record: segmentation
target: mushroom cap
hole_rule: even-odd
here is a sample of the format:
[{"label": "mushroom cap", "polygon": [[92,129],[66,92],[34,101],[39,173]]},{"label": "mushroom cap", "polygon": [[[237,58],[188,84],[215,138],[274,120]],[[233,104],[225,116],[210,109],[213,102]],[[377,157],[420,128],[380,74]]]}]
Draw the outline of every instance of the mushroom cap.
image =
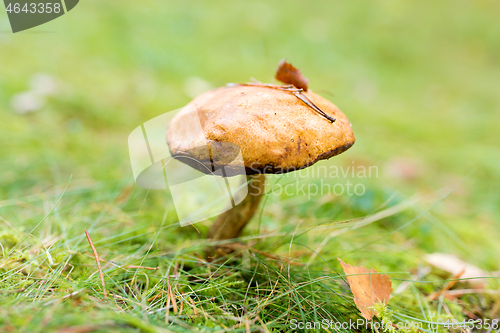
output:
[{"label": "mushroom cap", "polygon": [[284,173],[308,167],[321,160],[326,159],[344,152],[354,144],[355,139],[348,119],[333,103],[310,91],[302,93],[322,110],[337,120],[332,123],[290,92],[261,86],[236,85],[218,88],[201,94],[184,107],[171,121],[167,130],[167,142],[172,156],[201,171],[208,173],[224,166],[226,176],[232,176],[237,174]]}]

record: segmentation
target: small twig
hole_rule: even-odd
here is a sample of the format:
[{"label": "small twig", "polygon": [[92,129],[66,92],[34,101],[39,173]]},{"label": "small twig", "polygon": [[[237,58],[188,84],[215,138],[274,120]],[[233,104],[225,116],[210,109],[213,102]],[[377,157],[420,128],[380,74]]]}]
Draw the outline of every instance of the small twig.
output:
[{"label": "small twig", "polygon": [[25,288],[20,288],[22,289],[10,290],[0,290],[0,294],[5,294],[20,293],[25,291]]},{"label": "small twig", "polygon": [[151,302],[156,300],[162,297],[166,292],[164,290],[160,290],[162,291],[159,291],[159,293],[147,299],[147,302]]},{"label": "small twig", "polygon": [[250,323],[247,315],[245,314],[244,318],[245,322],[245,328],[247,333],[250,333],[251,332],[250,327]]},{"label": "small twig", "polygon": [[69,277],[72,272],[74,268],[74,266],[70,264],[67,265],[71,266],[71,268],[69,272],[67,273],[66,277],[69,281]]},{"label": "small twig", "polygon": [[89,243],[91,247],[94,254],[95,259],[97,264],[101,282],[103,290],[103,295],[105,301],[107,298],[107,292],[105,286],[104,276],[102,271],[98,254],[94,246],[89,234],[87,230],[85,228],[85,233]]},{"label": "small twig", "polygon": [[184,301],[181,299],[180,301],[179,316],[182,314]]},{"label": "small twig", "polygon": [[166,307],[165,320],[165,324],[168,324],[169,320],[170,303],[171,302],[170,293],[170,289],[167,295]]},{"label": "small twig", "polygon": [[201,238],[202,236],[202,235],[198,228],[195,227],[197,226],[194,226],[189,220],[188,222],[197,232],[200,236]]},{"label": "small twig", "polygon": [[160,268],[158,267],[151,267],[139,266],[133,265],[130,265],[126,266],[126,268],[135,269],[140,269],[153,270],[157,270]]},{"label": "small twig", "polygon": [[313,109],[327,119],[332,123],[336,121],[336,118],[334,118],[330,116],[323,111],[318,107],[308,98],[300,91],[298,92],[292,92],[293,94],[294,95],[301,100],[307,105]]},{"label": "small twig", "polygon": [[284,91],[290,92],[302,101],[308,106],[330,121],[332,123],[336,121],[336,118],[332,117],[327,114],[317,106],[308,98],[303,93],[304,90],[301,88],[297,88],[292,85],[283,85],[285,86],[271,84],[257,83],[239,83],[237,84],[231,83],[227,86],[233,86],[237,85],[246,86],[255,86],[276,89]]},{"label": "small twig", "polygon": [[189,301],[191,304],[192,309],[193,309],[195,317],[197,314],[198,316],[198,312],[194,302],[192,298],[190,297],[188,297]]},{"label": "small twig", "polygon": [[428,300],[432,301],[438,298],[444,293],[450,289],[456,284],[458,280],[465,272],[465,267],[464,269],[454,276],[451,279],[442,289],[436,292],[435,292],[428,296]]},{"label": "small twig", "polygon": [[493,289],[459,289],[455,290],[448,290],[444,291],[444,295],[447,296],[461,296],[465,294],[498,294],[498,291]]},{"label": "small twig", "polygon": [[169,297],[171,297],[173,308],[174,314],[177,314],[178,312],[178,310],[176,300],[174,295],[173,290],[171,287],[170,279],[171,278],[167,277],[167,281]]}]

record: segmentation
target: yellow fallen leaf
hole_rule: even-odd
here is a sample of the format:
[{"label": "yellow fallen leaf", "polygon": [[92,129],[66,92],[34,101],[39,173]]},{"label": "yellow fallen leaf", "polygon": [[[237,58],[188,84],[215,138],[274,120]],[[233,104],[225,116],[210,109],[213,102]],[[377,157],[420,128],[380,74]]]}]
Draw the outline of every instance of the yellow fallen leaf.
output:
[{"label": "yellow fallen leaf", "polygon": [[392,290],[392,286],[389,277],[385,274],[380,274],[372,268],[370,271],[363,267],[358,267],[347,264],[339,258],[338,258],[347,277],[349,285],[354,297],[354,301],[356,305],[365,319],[370,320],[374,315],[379,316],[372,307],[377,303],[383,303],[387,306]]}]

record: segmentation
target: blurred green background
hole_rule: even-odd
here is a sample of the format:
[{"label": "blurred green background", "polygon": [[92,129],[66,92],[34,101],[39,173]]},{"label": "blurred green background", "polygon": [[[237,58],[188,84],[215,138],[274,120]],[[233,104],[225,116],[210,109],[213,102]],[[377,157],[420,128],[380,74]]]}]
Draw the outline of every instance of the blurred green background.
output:
[{"label": "blurred green background", "polygon": [[[457,253],[485,270],[499,270],[500,162],[500,2],[491,0],[395,1],[248,1],[98,1],[82,0],[75,9],[58,19],[25,32],[11,34],[5,10],[0,11],[0,215],[14,226],[29,231],[52,206],[71,175],[70,189],[76,190],[62,220],[41,231],[53,234],[79,226],[78,235],[96,214],[91,204],[107,203],[114,188],[133,185],[127,145],[128,134],[145,121],[186,104],[198,91],[232,82],[245,82],[253,78],[271,83],[279,60],[285,58],[301,70],[310,81],[310,88],[333,101],[350,119],[357,141],[351,150],[333,159],[337,165],[377,165],[380,177],[367,180],[368,192],[364,197],[312,202],[287,201],[281,206],[275,203],[264,215],[263,224],[271,229],[295,218],[324,218],[336,208],[335,200],[348,207],[338,215],[345,218],[364,216],[373,212],[391,195],[407,198],[415,194],[429,195],[435,201],[446,191],[464,182],[455,192],[431,212],[441,225],[422,222],[404,234],[407,251],[417,251],[410,263],[417,264],[420,251]],[[124,229],[162,217],[165,200],[159,194],[149,205],[150,212],[145,217],[139,207],[144,197],[137,195],[122,207],[133,219]],[[358,247],[374,232],[393,230],[404,223],[390,220],[351,240],[361,239]],[[45,84],[56,87],[40,100],[25,92],[32,92]],[[369,251],[350,255],[366,260],[376,267],[377,253]],[[351,251],[340,243],[333,245],[337,254]],[[395,240],[390,248],[397,252],[398,244]],[[34,105],[34,112],[23,112]],[[185,237],[197,239],[196,233]],[[177,228],[177,234],[187,233]]]},{"label": "blurred green background", "polygon": [[[131,177],[128,160],[127,135],[137,126],[153,117],[185,105],[191,98],[186,85],[191,77],[201,78],[215,87],[231,82],[246,82],[252,77],[265,82],[271,81],[278,61],[284,57],[300,68],[310,80],[312,89],[323,92],[349,116],[357,139],[355,147],[337,159],[358,159],[376,165],[393,189],[411,195],[421,189],[433,191],[459,180],[475,169],[474,173],[463,186],[467,191],[467,198],[458,205],[464,218],[481,218],[493,223],[493,217],[500,215],[500,171],[499,129],[500,88],[500,25],[497,19],[500,5],[495,1],[399,2],[395,1],[335,3],[321,2],[307,4],[294,0],[281,5],[264,2],[143,2],[123,1],[117,4],[82,1],[74,12],[37,28],[11,35],[5,11],[0,22],[3,32],[0,36],[0,94],[2,149],[2,193],[5,199],[29,193],[34,185],[43,188],[54,184],[47,159],[57,162],[62,182],[72,174],[77,178],[91,177],[97,180]],[[59,82],[59,91],[38,111],[25,116],[12,111],[12,99],[17,94],[30,89],[30,80],[37,74],[48,74]],[[418,174],[411,182],[403,182],[390,175],[387,164],[394,158],[417,164]]]}]

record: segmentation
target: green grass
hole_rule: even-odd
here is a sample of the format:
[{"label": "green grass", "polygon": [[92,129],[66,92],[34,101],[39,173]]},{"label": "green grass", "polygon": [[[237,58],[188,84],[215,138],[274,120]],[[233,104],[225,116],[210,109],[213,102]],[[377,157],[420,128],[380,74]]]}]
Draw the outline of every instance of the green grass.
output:
[{"label": "green grass", "polygon": [[[450,252],[489,272],[499,271],[500,162],[499,135],[500,84],[499,3],[495,1],[443,1],[315,2],[213,1],[190,2],[128,1],[114,2],[83,1],[67,15],[35,29],[17,34],[0,33],[0,332],[122,332],[215,331],[279,331],[291,330],[290,321],[355,320],[360,318],[337,258],[389,274],[394,288],[408,280],[408,288],[391,298],[385,319],[434,322],[439,318],[467,319],[470,312],[480,318],[498,318],[499,298],[490,294],[468,294],[457,300],[427,300],[429,294],[444,287],[451,277],[435,270],[424,276],[417,275],[427,266],[422,258],[425,253]],[[361,196],[339,196],[267,195],[262,209],[245,231],[242,242],[247,247],[210,264],[203,260],[203,251],[211,243],[204,239],[210,221],[180,228],[169,192],[143,190],[134,184],[127,148],[128,133],[145,121],[186,104],[191,99],[185,88],[188,77],[201,77],[215,87],[226,83],[247,81],[252,77],[269,83],[279,60],[285,56],[310,79],[311,88],[329,98],[348,115],[358,142],[347,152],[319,165],[340,166],[378,166],[378,177],[354,180],[363,183],[367,192]],[[46,73],[59,82],[59,88],[42,109],[24,116],[13,112],[11,105],[12,96],[29,89],[29,82],[36,73]],[[105,301],[96,264],[83,230],[88,229],[101,258],[108,297]],[[165,325],[167,276],[183,312],[169,311],[169,323]],[[270,177],[268,192],[276,181],[311,184],[319,179],[299,179],[293,176]],[[396,177],[401,161],[415,168],[410,177]],[[0,9],[0,31],[9,31],[6,13]],[[498,281],[492,277],[485,288],[498,290]],[[377,214],[367,226],[359,219]],[[154,270],[129,268],[133,265],[158,268]],[[463,280],[454,288],[469,288]],[[81,330],[64,330],[76,325]]]}]

